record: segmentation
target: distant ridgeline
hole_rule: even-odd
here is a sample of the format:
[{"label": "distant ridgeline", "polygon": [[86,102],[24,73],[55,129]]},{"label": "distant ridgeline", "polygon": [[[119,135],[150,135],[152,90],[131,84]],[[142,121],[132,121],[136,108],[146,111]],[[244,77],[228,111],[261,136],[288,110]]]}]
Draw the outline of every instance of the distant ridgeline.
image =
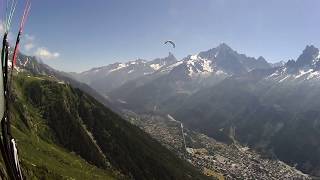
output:
[{"label": "distant ridgeline", "polygon": [[[79,179],[201,179],[207,179],[190,164],[180,159],[141,130],[126,121],[89,95],[77,88],[84,89],[95,97],[102,97],[90,88],[37,61],[33,57],[29,57],[19,54],[17,64],[16,72],[14,76],[13,93],[16,101],[12,104],[13,134],[17,139],[23,172],[26,179],[68,179],[72,178]],[[101,103],[109,104],[106,100]]]},{"label": "distant ridgeline", "polygon": [[[132,61],[125,63],[115,63],[107,66],[96,68],[80,73],[70,73],[71,76],[87,84],[109,98],[115,108],[132,110],[138,113],[144,113],[171,114],[178,120],[183,122],[188,128],[199,131],[224,142],[232,142],[229,136],[232,128],[235,140],[265,153],[271,157],[276,157],[309,174],[320,176],[320,143],[319,139],[320,131],[320,58],[319,49],[313,46],[307,46],[301,55],[295,60],[290,60],[285,63],[270,64],[263,57],[255,58],[238,53],[224,43],[215,48],[178,60],[171,54],[167,57],[149,61],[141,60]],[[110,84],[114,86],[103,87]]]}]

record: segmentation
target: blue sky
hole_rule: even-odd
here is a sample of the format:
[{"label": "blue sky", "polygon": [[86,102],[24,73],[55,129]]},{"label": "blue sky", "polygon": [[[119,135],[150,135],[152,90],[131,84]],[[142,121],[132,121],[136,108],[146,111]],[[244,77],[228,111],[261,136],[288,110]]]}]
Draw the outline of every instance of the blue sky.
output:
[{"label": "blue sky", "polygon": [[[237,51],[254,57],[263,56],[269,61],[273,62],[297,57],[308,43],[320,47],[320,1],[316,0],[33,0],[31,14],[26,26],[26,35],[23,40],[22,51],[31,55],[36,54],[43,57],[44,62],[60,70],[69,71],[81,71],[119,61],[126,61],[138,58],[149,59],[166,56],[170,50],[180,59],[188,55],[212,48],[223,42],[227,44]],[[177,45],[176,50],[162,45],[167,38],[175,41]],[[18,23],[18,13],[13,23]],[[19,14],[23,3],[20,2]]]}]

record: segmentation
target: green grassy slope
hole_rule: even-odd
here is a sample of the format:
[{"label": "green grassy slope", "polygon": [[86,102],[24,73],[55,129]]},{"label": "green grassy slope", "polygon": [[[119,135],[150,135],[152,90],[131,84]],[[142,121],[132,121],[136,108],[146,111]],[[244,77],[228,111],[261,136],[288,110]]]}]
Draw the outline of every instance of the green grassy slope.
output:
[{"label": "green grassy slope", "polygon": [[20,73],[15,77],[14,92],[14,102],[12,107],[13,125],[13,132],[17,140],[19,151],[24,173],[28,179],[125,179],[129,178],[140,179],[207,179],[197,171],[189,164],[181,160],[138,128],[128,123],[119,116],[103,106],[90,96],[81,91],[47,76],[32,76],[25,73]]},{"label": "green grassy slope", "polygon": [[21,159],[24,173],[27,179],[117,179],[117,172],[104,168],[103,169],[90,164],[84,159],[74,153],[72,153],[55,142],[55,133],[52,131],[47,122],[42,115],[41,110],[34,107],[29,102],[27,93],[23,92],[24,88],[22,82],[27,84],[36,81],[41,81],[41,79],[32,77],[27,78],[23,76],[18,76],[15,86],[15,100],[12,109],[13,125],[12,129],[18,145],[20,157]]}]

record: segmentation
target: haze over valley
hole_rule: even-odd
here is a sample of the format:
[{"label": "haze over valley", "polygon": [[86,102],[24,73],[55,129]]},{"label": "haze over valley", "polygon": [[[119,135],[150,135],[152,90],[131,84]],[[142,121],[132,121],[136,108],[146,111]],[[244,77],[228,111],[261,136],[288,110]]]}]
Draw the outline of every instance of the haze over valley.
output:
[{"label": "haze over valley", "polygon": [[88,1],[62,0],[0,0],[0,34],[2,38],[0,80],[0,179],[11,180],[39,179],[44,180],[239,180],[305,180],[320,179],[320,46],[319,0],[240,0],[163,0],[159,1],[141,0],[92,0]]},{"label": "haze over valley", "polygon": [[[151,117],[160,116],[166,119],[168,114],[176,119],[189,129],[206,135],[226,144],[238,143],[248,147],[271,159],[278,159],[308,174],[319,176],[320,158],[318,150],[320,145],[317,140],[319,134],[318,117],[319,102],[320,68],[319,49],[311,45],[307,46],[296,60],[289,60],[284,63],[269,63],[263,57],[255,58],[239,53],[224,43],[216,47],[178,60],[171,53],[166,57],[148,61],[139,59],[125,63],[118,63],[96,68],[80,73],[71,73],[74,78],[87,84],[106,97],[121,113],[126,114],[133,112]],[[156,124],[160,122],[147,121]],[[151,131],[150,134],[158,134]],[[162,131],[158,129],[153,131]]]}]

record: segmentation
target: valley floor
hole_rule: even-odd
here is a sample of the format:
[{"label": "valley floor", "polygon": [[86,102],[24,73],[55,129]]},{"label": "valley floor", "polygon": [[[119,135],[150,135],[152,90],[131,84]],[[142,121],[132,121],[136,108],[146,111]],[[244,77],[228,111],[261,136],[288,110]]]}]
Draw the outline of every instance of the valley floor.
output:
[{"label": "valley floor", "polygon": [[176,121],[172,118],[150,115],[138,115],[132,112],[126,112],[128,120],[141,128],[163,144],[171,150],[178,154],[180,157],[185,159],[201,170],[205,174],[221,179],[259,179],[263,180],[278,179],[311,179],[309,176],[286,164],[279,160],[263,158],[258,153],[251,151],[248,147],[244,147],[235,142],[235,143],[229,145],[221,143],[207,136],[184,128],[185,144],[183,139],[180,122]]}]

